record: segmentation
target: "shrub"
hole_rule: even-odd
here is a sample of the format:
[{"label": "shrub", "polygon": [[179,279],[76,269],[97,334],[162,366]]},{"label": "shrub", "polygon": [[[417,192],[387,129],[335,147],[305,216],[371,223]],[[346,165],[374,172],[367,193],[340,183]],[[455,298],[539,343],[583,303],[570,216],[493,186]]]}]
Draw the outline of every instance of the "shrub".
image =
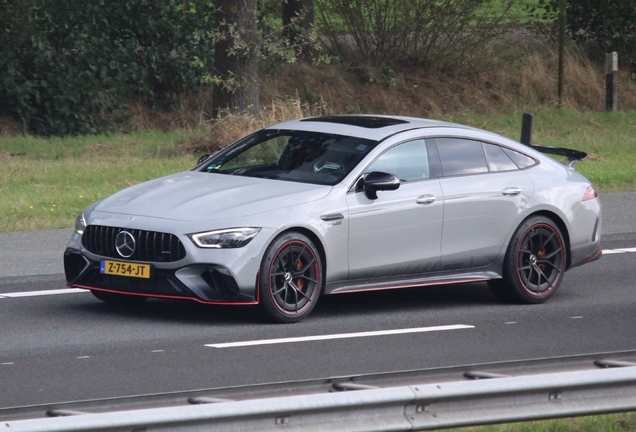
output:
[{"label": "shrub", "polygon": [[393,0],[316,0],[316,22],[324,36],[324,41],[330,54],[351,62],[391,66],[390,61],[421,66],[429,64],[446,65],[467,61],[479,49],[486,48],[489,41],[508,30],[507,13],[515,0],[453,0],[441,2],[436,0],[397,1]]},{"label": "shrub", "polygon": [[[92,2],[76,0],[0,0],[0,113],[7,114],[21,122],[25,130],[40,134],[74,134],[107,130],[123,118],[123,108],[131,98],[143,101],[153,107],[172,103],[181,92],[191,90],[200,84],[200,78],[206,71],[200,69],[201,65],[212,64],[210,42],[199,35],[211,29],[212,6],[208,2],[191,0],[157,2],[146,0],[99,0]],[[195,62],[196,58],[207,60]]]},{"label": "shrub", "polygon": [[[636,3],[632,1],[618,0],[614,1],[602,0],[580,0],[567,2],[566,12],[567,30],[570,35],[577,43],[590,43],[595,46],[601,55],[608,52],[617,51],[621,62],[636,62]],[[558,13],[558,0],[538,0],[536,7],[531,8],[533,13],[540,11],[539,15],[545,19],[555,21]]]}]

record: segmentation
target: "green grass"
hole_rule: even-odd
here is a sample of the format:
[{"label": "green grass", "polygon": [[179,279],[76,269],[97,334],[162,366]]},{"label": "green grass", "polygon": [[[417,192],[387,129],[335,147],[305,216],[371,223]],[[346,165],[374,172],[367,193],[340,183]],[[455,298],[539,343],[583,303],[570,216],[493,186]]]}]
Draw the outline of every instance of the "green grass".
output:
[{"label": "green grass", "polygon": [[[168,132],[144,132],[128,134],[47,139],[34,137],[0,137],[0,231],[13,231],[67,228],[72,227],[74,219],[89,204],[128,186],[157,177],[189,169],[195,165],[198,156],[183,151],[187,144],[199,139],[206,132],[199,130],[177,130]],[[534,143],[573,148],[591,153],[590,160],[577,163],[577,168],[592,181],[600,192],[636,191],[636,112],[600,113],[553,109],[542,109],[535,112]],[[467,113],[447,116],[446,120],[469,124],[519,140],[522,111],[503,115],[483,115]]]},{"label": "green grass", "polygon": [[197,159],[195,155],[180,155],[179,142],[187,138],[187,132],[156,133],[122,135],[46,139],[29,137],[25,138],[0,138],[0,231],[34,230],[72,227],[74,218],[89,204],[128,186],[167,174],[189,169],[195,165]]},{"label": "green grass", "polygon": [[636,413],[633,412],[607,415],[589,416],[562,419],[516,423],[497,425],[492,425],[455,429],[449,429],[448,432],[631,432],[636,430]]}]

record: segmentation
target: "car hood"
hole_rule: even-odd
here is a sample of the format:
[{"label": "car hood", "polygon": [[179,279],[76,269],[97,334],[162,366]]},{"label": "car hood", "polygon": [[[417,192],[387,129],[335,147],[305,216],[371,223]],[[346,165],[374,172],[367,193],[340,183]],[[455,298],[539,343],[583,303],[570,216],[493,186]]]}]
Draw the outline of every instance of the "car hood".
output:
[{"label": "car hood", "polygon": [[197,172],[184,172],[149,181],[120,191],[98,203],[94,210],[98,212],[124,214],[194,222],[199,221],[243,217],[317,200],[326,196],[333,187],[327,186],[276,180]]}]

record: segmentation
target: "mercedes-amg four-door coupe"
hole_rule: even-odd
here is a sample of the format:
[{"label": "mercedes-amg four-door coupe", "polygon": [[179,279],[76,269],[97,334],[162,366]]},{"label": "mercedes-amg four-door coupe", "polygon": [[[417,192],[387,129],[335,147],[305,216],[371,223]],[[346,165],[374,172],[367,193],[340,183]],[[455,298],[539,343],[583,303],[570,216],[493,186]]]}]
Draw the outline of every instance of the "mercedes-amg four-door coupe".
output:
[{"label": "mercedes-amg four-door coupe", "polygon": [[[601,208],[594,186],[569,163],[563,163],[541,153],[555,149],[526,145],[480,129],[438,121],[396,116],[353,115],[312,117],[276,124],[253,133],[213,155],[204,156],[194,169],[132,186],[89,206],[76,220],[75,231],[63,255],[68,286],[89,289],[100,301],[133,304],[149,298],[188,299],[211,304],[258,305],[266,317],[277,322],[296,322],[308,316],[322,295],[374,290],[484,281],[499,298],[522,303],[543,303],[556,292],[567,270],[600,257]],[[574,162],[586,154],[572,150],[556,149]]]}]

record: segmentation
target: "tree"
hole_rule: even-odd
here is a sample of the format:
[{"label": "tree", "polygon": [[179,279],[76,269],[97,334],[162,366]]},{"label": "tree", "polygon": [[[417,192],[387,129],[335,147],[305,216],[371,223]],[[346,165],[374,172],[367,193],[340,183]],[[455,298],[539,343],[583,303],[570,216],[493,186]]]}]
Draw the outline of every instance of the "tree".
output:
[{"label": "tree", "polygon": [[445,64],[454,69],[460,62],[468,62],[478,51],[490,49],[495,38],[509,31],[510,22],[508,11],[518,0],[369,0],[316,0],[316,21],[321,31],[321,41],[330,55],[361,64],[382,65],[389,69],[398,64],[442,68]]},{"label": "tree", "polygon": [[[636,3],[632,0],[569,0],[567,4],[567,29],[572,38],[578,43],[589,42],[598,47],[602,56],[607,52],[617,51],[622,62],[636,61]],[[545,14],[539,14],[540,18],[554,19],[558,13],[558,0],[539,0],[536,7],[531,8],[534,13],[539,7],[545,10]]]},{"label": "tree", "polygon": [[309,32],[314,22],[314,9],[313,0],[283,0],[282,11],[282,21],[285,35],[289,43],[293,46],[297,46],[303,39],[305,34]]},{"label": "tree", "polygon": [[633,56],[636,52],[636,3],[632,1],[582,0],[577,2],[573,1],[568,2],[567,12],[569,29],[577,40],[588,40],[595,41],[604,52],[617,51],[624,56]]},{"label": "tree", "polygon": [[225,110],[235,113],[248,113],[256,116],[260,113],[258,97],[259,88],[257,62],[258,58],[257,49],[258,41],[256,12],[257,14],[257,0],[216,0],[215,23],[219,33],[214,46],[214,82],[212,108],[212,113],[215,117]]}]

